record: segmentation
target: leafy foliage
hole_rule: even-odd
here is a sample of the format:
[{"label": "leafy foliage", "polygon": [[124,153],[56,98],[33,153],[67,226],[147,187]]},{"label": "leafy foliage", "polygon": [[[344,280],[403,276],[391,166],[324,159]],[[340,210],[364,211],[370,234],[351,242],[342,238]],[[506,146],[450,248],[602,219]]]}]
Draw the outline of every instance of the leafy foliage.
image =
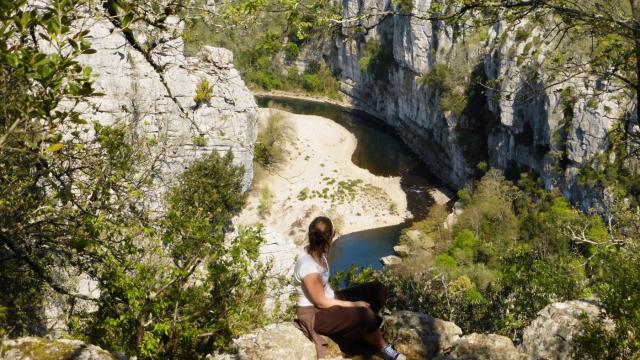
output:
[{"label": "leafy foliage", "polygon": [[254,160],[262,166],[266,168],[276,166],[278,162],[283,161],[286,142],[291,134],[291,127],[286,121],[284,113],[276,112],[269,115],[265,124],[259,131],[254,151]]},{"label": "leafy foliage", "polygon": [[[85,39],[87,31],[70,26],[85,4],[81,1],[54,0],[36,11],[30,11],[23,1],[0,3],[0,48],[0,93],[4,100],[0,105],[0,333],[12,336],[43,332],[42,302],[49,297],[58,296],[72,304],[69,323],[74,335],[113,351],[120,351],[143,358],[197,358],[214,349],[227,347],[231,338],[263,323],[266,266],[257,262],[258,251],[263,239],[261,229],[240,229],[234,238],[226,236],[230,219],[243,205],[242,184],[244,170],[234,165],[232,155],[208,154],[197,160],[172,184],[165,198],[159,195],[155,179],[162,174],[158,159],[164,156],[162,139],[137,135],[131,126],[121,121],[108,126],[85,120],[75,107],[89,96],[100,96],[93,91],[90,68],[79,65],[77,56],[94,53]],[[126,28],[135,22],[128,3],[105,2],[117,24]],[[97,281],[100,298],[78,294],[72,279],[80,274]]]},{"label": "leafy foliage", "polygon": [[395,62],[392,49],[390,35],[383,33],[379,39],[374,38],[367,40],[364,46],[364,51],[359,60],[360,69],[364,72],[371,74],[374,80],[379,83],[385,83],[388,79],[390,69]]},{"label": "leafy foliage", "polygon": [[[576,340],[575,353],[576,358],[595,359],[632,359],[640,353],[639,328],[640,330],[640,314],[638,310],[640,306],[640,254],[638,250],[640,233],[634,232],[623,248],[612,248],[596,254],[596,258],[593,262],[594,274],[591,282],[604,309],[601,319],[584,322],[585,330]],[[635,231],[631,227],[627,231]]]},{"label": "leafy foliage", "polygon": [[467,98],[464,90],[458,77],[454,76],[450,68],[444,64],[435,64],[431,70],[420,77],[417,81],[419,85],[431,87],[440,93],[440,107],[443,112],[451,112],[459,117],[467,106]]},{"label": "leafy foliage", "polygon": [[198,83],[196,89],[196,93],[194,97],[194,101],[197,107],[198,106],[204,103],[209,102],[212,96],[213,88],[209,83],[208,78],[201,78]]},{"label": "leafy foliage", "polygon": [[[394,308],[421,311],[456,322],[466,332],[494,332],[518,339],[522,331],[543,307],[553,302],[580,298],[603,293],[599,286],[610,288],[611,279],[604,281],[594,274],[598,254],[607,254],[612,248],[611,235],[601,217],[586,215],[571,207],[559,194],[540,190],[530,176],[523,176],[518,187],[507,181],[495,170],[489,170],[473,189],[463,189],[459,194],[461,204],[464,208],[453,228],[442,228],[447,212],[435,207],[427,218],[402,233],[401,242],[411,248],[410,255],[399,265],[374,275],[387,284],[393,295],[390,300]],[[638,217],[625,211],[625,217],[620,216],[620,224],[631,224],[631,218]],[[627,267],[620,267],[625,276],[632,276],[637,272]],[[624,226],[626,232],[636,229]],[[410,233],[419,231],[420,237]]]},{"label": "leafy foliage", "polygon": [[413,0],[394,0],[393,2],[396,6],[397,9],[399,13],[404,14],[411,14],[414,6]]},{"label": "leafy foliage", "polygon": [[239,0],[221,2],[217,8],[222,16],[204,16],[195,10],[185,12],[185,17],[189,19],[187,29],[183,35],[188,53],[196,52],[202,45],[211,44],[231,49],[235,55],[235,66],[243,73],[243,78],[250,86],[269,91],[274,90],[299,91],[314,95],[322,95],[339,100],[339,84],[334,75],[324,66],[316,69],[311,65],[299,73],[294,65],[284,66],[281,60],[290,63],[297,59],[303,46],[307,45],[311,38],[325,36],[332,21],[339,17],[338,8],[319,0],[300,0],[296,1],[280,0],[256,2]]}]

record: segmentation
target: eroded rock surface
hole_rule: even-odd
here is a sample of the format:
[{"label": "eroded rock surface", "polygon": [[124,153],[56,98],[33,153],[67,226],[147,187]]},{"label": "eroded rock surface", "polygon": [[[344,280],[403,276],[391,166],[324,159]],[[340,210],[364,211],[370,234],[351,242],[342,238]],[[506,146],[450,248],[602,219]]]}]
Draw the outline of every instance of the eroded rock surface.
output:
[{"label": "eroded rock surface", "polygon": [[408,359],[424,359],[443,354],[450,350],[462,334],[461,330],[456,324],[419,313],[407,311],[401,311],[393,314],[385,318],[385,338],[396,347],[397,350],[406,355]]},{"label": "eroded rock surface", "polygon": [[478,334],[475,333],[461,337],[455,344],[452,352],[441,359],[446,360],[451,360],[455,359],[464,360],[525,360],[529,358],[526,355],[519,352],[510,339],[506,337],[494,334]]},{"label": "eroded rock surface", "polygon": [[552,304],[546,307],[538,313],[538,317],[524,330],[521,350],[532,358],[537,359],[572,359],[571,353],[573,349],[572,341],[574,337],[580,333],[582,329],[581,322],[582,315],[587,319],[595,319],[600,315],[601,309],[594,301],[586,300],[575,300],[566,302]]},{"label": "eroded rock surface", "polygon": [[0,344],[0,358],[6,360],[24,360],[28,359],[39,360],[62,360],[66,359],[83,360],[119,360],[126,359],[125,357],[112,354],[101,348],[94,345],[87,344],[78,340],[61,339],[57,340],[52,340],[36,337],[25,337],[13,340],[3,340]]},{"label": "eroded rock surface", "polygon": [[[600,314],[600,308],[593,302],[586,300],[577,300],[561,303],[555,303],[540,311],[539,315],[525,331],[522,345],[518,349],[508,337],[494,334],[479,334],[475,333],[463,336],[461,330],[456,324],[419,313],[407,311],[400,311],[385,317],[384,331],[386,340],[391,343],[410,360],[432,359],[445,360],[509,360],[550,359],[567,360],[572,359],[571,354],[572,348],[571,341],[581,328],[579,317],[584,313],[587,317],[592,318]],[[237,354],[222,354],[212,355],[209,357],[216,360],[299,359],[315,359],[315,347],[291,322],[270,325],[233,341]],[[336,360],[352,358],[341,353],[334,343],[330,342],[329,358]],[[352,359],[361,359],[358,355]],[[373,359],[378,359],[374,354]]]},{"label": "eroded rock surface", "polygon": [[[97,53],[80,57],[80,62],[93,68],[95,89],[105,95],[91,98],[80,108],[86,119],[106,125],[119,124],[131,125],[137,135],[152,139],[164,145],[156,148],[162,164],[161,183],[170,187],[178,174],[185,170],[192,161],[212,151],[223,153],[230,151],[235,155],[235,163],[245,168],[244,187],[248,188],[252,178],[252,153],[257,131],[257,104],[233,65],[233,55],[229,50],[205,46],[196,57],[185,57],[183,41],[178,32],[147,56],[137,48],[141,45],[127,37],[97,10],[81,24],[89,30],[88,38]],[[205,80],[211,85],[210,99],[197,104],[194,99],[198,83]],[[170,17],[166,20],[173,27],[181,28],[181,21],[175,17]]]},{"label": "eroded rock surface", "polygon": [[291,323],[281,323],[270,325],[234,340],[233,345],[238,354],[219,354],[210,356],[211,359],[218,360],[255,360],[259,359],[266,360],[296,359],[303,360],[316,360],[316,354],[315,346],[306,337],[302,332]]},{"label": "eroded rock surface", "polygon": [[[96,53],[79,56],[78,62],[91,68],[94,87],[103,96],[94,96],[79,104],[69,101],[61,103],[63,107],[75,107],[89,124],[120,125],[131,131],[130,138],[149,148],[148,170],[154,175],[154,184],[143,194],[150,208],[157,213],[163,212],[163,194],[174,185],[182,172],[195,160],[214,151],[224,154],[232,151],[235,163],[245,168],[243,186],[246,191],[253,178],[253,149],[257,133],[257,104],[233,65],[233,55],[229,50],[205,46],[195,57],[185,57],[181,34],[184,24],[177,16],[167,16],[161,28],[137,26],[133,37],[127,35],[111,22],[101,6],[92,3],[83,8],[82,16],[73,26],[78,29],[88,30],[87,39]],[[46,321],[40,333],[58,337],[65,333],[68,320],[67,312],[73,308],[64,296],[52,293],[44,305]],[[57,281],[83,295],[95,298],[99,296],[95,282],[72,268],[60,270]],[[196,88],[201,81],[207,81],[210,87],[210,99],[195,103]],[[80,300],[75,309],[90,310],[93,303]],[[160,44],[150,49],[146,44],[152,42]]]}]

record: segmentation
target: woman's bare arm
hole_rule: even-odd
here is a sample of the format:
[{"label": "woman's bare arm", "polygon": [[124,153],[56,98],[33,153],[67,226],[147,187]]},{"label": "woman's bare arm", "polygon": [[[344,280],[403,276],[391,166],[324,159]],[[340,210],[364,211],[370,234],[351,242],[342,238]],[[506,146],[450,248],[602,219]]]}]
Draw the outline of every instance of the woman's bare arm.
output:
[{"label": "woman's bare arm", "polygon": [[328,308],[334,306],[350,307],[361,306],[369,306],[369,304],[363,301],[354,302],[328,298],[325,296],[323,283],[319,273],[313,273],[303,277],[303,287],[307,296],[316,307],[321,308]]}]

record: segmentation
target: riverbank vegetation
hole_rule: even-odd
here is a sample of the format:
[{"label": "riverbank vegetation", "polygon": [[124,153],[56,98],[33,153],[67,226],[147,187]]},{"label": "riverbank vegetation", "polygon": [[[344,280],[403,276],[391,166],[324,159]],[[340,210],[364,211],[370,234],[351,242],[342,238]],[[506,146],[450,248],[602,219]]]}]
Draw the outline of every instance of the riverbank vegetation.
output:
[{"label": "riverbank vegetation", "polygon": [[285,113],[279,112],[272,112],[267,118],[265,123],[260,126],[254,150],[254,160],[257,164],[265,169],[277,167],[279,163],[283,161],[286,155],[286,145],[292,135],[292,130],[291,125],[287,122]]},{"label": "riverbank vegetation", "polygon": [[244,1],[230,1],[220,5],[224,16],[204,17],[186,12],[184,16],[188,19],[186,29],[183,35],[187,54],[194,54],[204,45],[224,47],[234,52],[234,63],[249,87],[259,90],[277,90],[301,93],[313,96],[325,96],[334,100],[340,100],[340,85],[336,77],[320,57],[312,54],[321,50],[316,48],[326,36],[326,26],[330,18],[336,18],[338,9],[334,7],[319,3],[315,0],[306,0],[301,3],[282,1],[273,1],[250,5],[251,9],[244,9]]},{"label": "riverbank vegetation", "polygon": [[640,275],[640,212],[621,197],[612,199],[610,216],[606,218],[592,212],[582,212],[574,208],[557,192],[544,190],[533,177],[524,174],[517,184],[507,181],[499,171],[491,169],[472,188],[459,191],[456,221],[441,207],[434,207],[428,217],[403,232],[401,243],[411,249],[400,265],[377,272],[370,270],[339,275],[357,282],[379,277],[391,290],[390,302],[395,309],[410,309],[453,321],[466,332],[482,332],[502,334],[518,341],[522,331],[543,307],[553,302],[585,298],[596,299],[603,307],[607,318],[614,322],[615,330],[606,327],[604,318],[586,323],[586,332],[578,339],[577,354],[582,358],[631,358],[640,351],[637,329],[640,322],[640,296],[638,292]]}]

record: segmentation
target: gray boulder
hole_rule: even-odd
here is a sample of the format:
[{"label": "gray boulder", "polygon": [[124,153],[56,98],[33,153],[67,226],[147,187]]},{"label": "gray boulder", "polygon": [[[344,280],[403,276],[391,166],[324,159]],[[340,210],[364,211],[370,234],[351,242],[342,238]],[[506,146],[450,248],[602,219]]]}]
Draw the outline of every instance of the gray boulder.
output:
[{"label": "gray boulder", "polygon": [[410,248],[406,245],[397,245],[393,247],[394,252],[399,256],[404,257],[408,256],[410,253]]},{"label": "gray boulder", "polygon": [[525,355],[520,353],[509,338],[494,334],[478,334],[475,333],[461,337],[455,344],[451,353],[442,359],[479,360],[524,360],[529,358]]},{"label": "gray boulder", "polygon": [[112,354],[102,348],[76,340],[65,339],[53,340],[37,337],[24,337],[12,340],[3,340],[0,344],[0,358],[5,360],[46,359],[63,359],[86,360],[117,360],[126,359],[126,357]]},{"label": "gray boulder", "polygon": [[385,256],[381,258],[380,257],[380,262],[385,266],[397,265],[397,264],[401,263],[402,259],[398,256],[394,255],[388,255],[390,256]]},{"label": "gray boulder", "polygon": [[458,340],[462,334],[461,330],[456,324],[419,313],[407,311],[395,312],[389,316],[385,317],[384,331],[386,340],[393,344],[397,350],[406,355],[408,359],[424,359],[443,354],[450,350]]},{"label": "gray boulder", "polygon": [[595,301],[589,300],[574,300],[569,302],[556,303],[549,305],[539,312],[537,318],[524,330],[521,351],[535,359],[574,359],[571,355],[573,348],[572,339],[582,331],[581,321],[581,316],[585,316],[590,319],[594,319],[599,316],[602,310]]},{"label": "gray boulder", "polygon": [[218,354],[209,356],[209,359],[216,360],[278,360],[285,359],[316,360],[316,354],[315,346],[306,337],[302,332],[291,323],[280,323],[269,325],[252,333],[247,334],[235,340],[233,346],[238,354]]}]

